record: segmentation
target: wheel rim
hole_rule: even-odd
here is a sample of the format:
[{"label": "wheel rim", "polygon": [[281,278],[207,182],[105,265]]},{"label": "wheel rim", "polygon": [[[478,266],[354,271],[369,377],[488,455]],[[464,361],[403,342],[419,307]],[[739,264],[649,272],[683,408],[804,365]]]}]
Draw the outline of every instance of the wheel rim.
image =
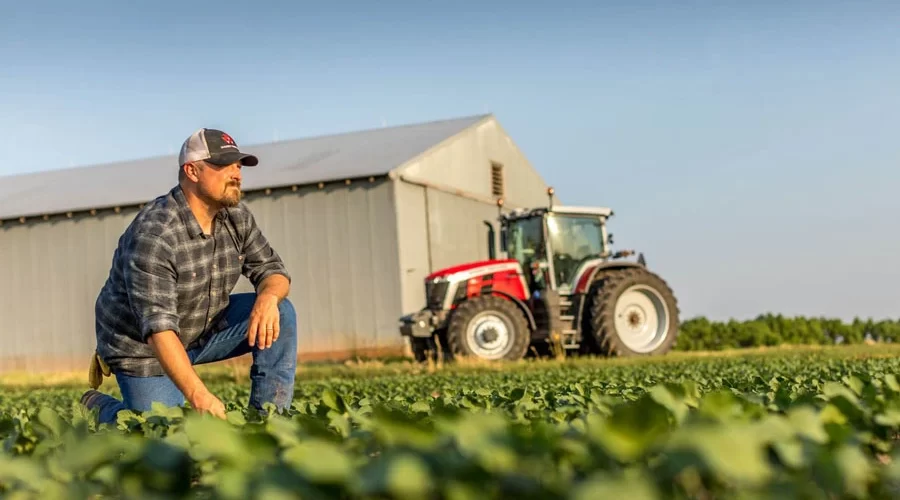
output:
[{"label": "wheel rim", "polygon": [[512,345],[512,337],[508,323],[499,315],[489,312],[485,312],[477,315],[469,322],[466,333],[467,342],[471,350],[476,356],[487,359],[500,359],[508,353]]},{"label": "wheel rim", "polygon": [[643,285],[636,285],[627,289],[616,301],[615,312],[615,324],[619,338],[626,347],[634,352],[643,353],[651,352],[660,346],[666,339],[669,333],[669,310],[661,295],[653,288]]}]

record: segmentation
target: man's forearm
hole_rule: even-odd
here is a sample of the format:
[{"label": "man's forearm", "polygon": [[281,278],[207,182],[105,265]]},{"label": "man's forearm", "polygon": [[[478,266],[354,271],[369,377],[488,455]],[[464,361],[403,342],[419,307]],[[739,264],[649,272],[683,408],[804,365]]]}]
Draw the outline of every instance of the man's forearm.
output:
[{"label": "man's forearm", "polygon": [[148,344],[152,347],[164,370],[192,405],[198,395],[208,390],[193,368],[184,347],[174,331],[169,330],[151,335],[148,340]]},{"label": "man's forearm", "polygon": [[289,294],[290,288],[290,282],[286,277],[280,274],[274,274],[267,277],[261,282],[257,292],[258,296],[267,295],[271,295],[276,297],[280,301],[284,299]]}]

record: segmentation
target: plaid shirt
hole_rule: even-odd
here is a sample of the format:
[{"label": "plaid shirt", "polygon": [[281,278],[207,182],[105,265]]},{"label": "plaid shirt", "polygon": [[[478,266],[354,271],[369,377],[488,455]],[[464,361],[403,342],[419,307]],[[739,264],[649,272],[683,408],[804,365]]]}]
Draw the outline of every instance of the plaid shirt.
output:
[{"label": "plaid shirt", "polygon": [[201,346],[207,336],[226,327],[224,315],[231,292],[243,273],[257,289],[264,279],[275,273],[290,278],[280,257],[270,246],[245,204],[222,210],[216,216],[213,235],[205,235],[187,203],[179,185],[166,195],[160,196],[141,210],[119,240],[108,278],[101,290],[95,305],[97,352],[113,371],[135,376],[164,375],[164,370],[146,340],[151,333],[174,330],[186,348]]}]

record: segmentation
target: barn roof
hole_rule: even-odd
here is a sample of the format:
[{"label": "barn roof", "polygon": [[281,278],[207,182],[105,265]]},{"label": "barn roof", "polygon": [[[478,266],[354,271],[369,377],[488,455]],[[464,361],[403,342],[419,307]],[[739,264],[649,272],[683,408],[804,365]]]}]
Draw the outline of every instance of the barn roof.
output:
[{"label": "barn roof", "polygon": [[[243,190],[250,191],[261,189],[385,175],[440,143],[490,116],[489,114],[374,129],[246,146],[240,148],[258,155],[261,166],[246,170]],[[177,183],[177,154],[144,159],[0,177],[0,220],[141,204],[163,194]]]}]

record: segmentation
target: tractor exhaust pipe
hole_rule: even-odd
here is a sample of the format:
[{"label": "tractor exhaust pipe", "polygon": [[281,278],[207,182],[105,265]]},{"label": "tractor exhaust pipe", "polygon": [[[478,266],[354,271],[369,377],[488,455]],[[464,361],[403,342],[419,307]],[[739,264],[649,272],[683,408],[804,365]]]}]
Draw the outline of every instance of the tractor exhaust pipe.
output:
[{"label": "tractor exhaust pipe", "polygon": [[488,253],[489,259],[494,260],[496,256],[495,229],[493,225],[490,221],[484,220],[483,222],[488,228]]}]

